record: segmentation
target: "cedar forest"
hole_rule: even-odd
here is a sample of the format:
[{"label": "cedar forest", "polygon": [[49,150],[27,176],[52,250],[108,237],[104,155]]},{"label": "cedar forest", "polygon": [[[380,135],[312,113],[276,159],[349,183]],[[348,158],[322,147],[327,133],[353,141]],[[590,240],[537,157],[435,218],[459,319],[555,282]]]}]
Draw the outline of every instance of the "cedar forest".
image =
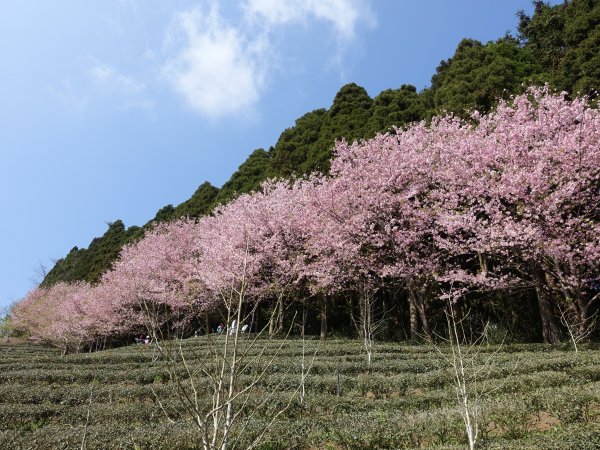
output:
[{"label": "cedar forest", "polygon": [[533,16],[518,13],[518,36],[508,35],[486,44],[468,38],[461,41],[452,57],[440,63],[429,87],[419,92],[411,84],[383,91],[373,99],[356,83],[342,86],[329,109],[318,109],[301,116],[270,149],[256,149],[220,189],[206,182],[183,204],[163,206],[146,225],[127,227],[118,219],[86,249],[75,247],[54,265],[41,284],[11,309],[11,326],[20,333],[71,351],[125,344],[144,331],[144,309],[151,305],[161,328],[190,335],[200,328],[211,330],[221,322],[220,295],[243,284],[255,310],[255,328],[269,323],[272,334],[283,333],[300,310],[307,308],[307,333],[353,337],[361,333],[355,318],[367,313],[360,298],[374,298],[369,314],[384,320],[379,335],[385,339],[427,339],[447,333],[444,306],[450,301],[476,334],[491,323],[517,341],[558,343],[570,333],[598,339],[594,318],[600,302],[600,123],[596,92],[600,85],[600,2],[593,0],[573,0],[554,6],[536,0]]}]

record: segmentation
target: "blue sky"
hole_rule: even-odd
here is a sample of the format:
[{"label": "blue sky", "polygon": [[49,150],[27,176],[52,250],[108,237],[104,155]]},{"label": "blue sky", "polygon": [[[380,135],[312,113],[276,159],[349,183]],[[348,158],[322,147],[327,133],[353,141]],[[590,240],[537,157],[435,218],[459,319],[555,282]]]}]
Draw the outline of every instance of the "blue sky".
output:
[{"label": "blue sky", "polygon": [[274,145],[280,133],[304,113],[317,108],[329,107],[338,89],[347,82],[356,82],[374,96],[382,90],[410,83],[421,89],[427,86],[439,62],[450,57],[463,36],[488,42],[516,29],[518,10],[532,11],[530,0],[419,0],[243,0],[237,1],[93,0],[22,0],[0,3],[0,202],[3,212],[0,224],[0,308],[24,296],[33,284],[40,263],[50,269],[52,260],[64,256],[73,246],[86,247],[93,237],[103,235],[107,222],[122,219],[127,226],[144,224],[162,205],[184,202],[205,179],[220,187],[254,149]]}]

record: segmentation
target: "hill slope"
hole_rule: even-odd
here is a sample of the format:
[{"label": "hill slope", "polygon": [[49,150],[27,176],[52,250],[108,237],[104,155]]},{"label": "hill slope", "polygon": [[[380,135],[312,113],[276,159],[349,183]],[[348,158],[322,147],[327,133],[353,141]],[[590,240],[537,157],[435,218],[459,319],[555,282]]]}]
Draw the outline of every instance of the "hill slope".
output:
[{"label": "hill slope", "polygon": [[[270,369],[255,388],[240,416],[246,418],[256,407],[258,412],[249,417],[249,425],[236,448],[246,448],[252,436],[264,428],[271,418],[268,407],[278,408],[294,398],[288,410],[275,421],[267,434],[263,449],[314,448],[382,449],[387,448],[465,448],[467,444],[463,423],[457,408],[452,376],[444,360],[431,346],[399,345],[395,343],[378,343],[371,368],[367,368],[362,341],[332,340],[320,345],[314,340],[307,340],[305,349],[310,355],[318,347],[314,363],[306,381],[306,397],[303,406],[296,398],[303,348],[301,340],[274,341],[267,352],[270,356],[282,345]],[[151,345],[136,345],[114,350],[60,357],[58,352],[38,347],[10,346],[0,344],[0,447],[14,449],[37,448],[79,448],[85,435],[86,448],[122,448],[185,449],[200,448],[199,437],[168,380],[165,364]],[[479,370],[480,387],[490,391],[481,398],[479,419],[480,432],[479,441],[484,447],[497,449],[556,448],[595,449],[600,445],[600,368],[596,363],[600,351],[589,348],[576,353],[540,345],[492,346],[477,351],[481,357],[468,371]],[[214,359],[204,356],[211,351],[210,340],[201,337],[182,341],[182,349],[192,370]],[[202,405],[210,402],[207,379],[198,369],[196,381]],[[256,406],[269,397],[267,411]],[[239,382],[244,383],[251,375],[242,375]],[[257,354],[257,346],[248,357]],[[339,369],[340,391],[337,396]]]},{"label": "hill slope", "polygon": [[275,145],[267,150],[257,148],[220,189],[205,181],[188,200],[177,206],[168,205],[160,209],[153,218],[141,227],[126,228],[120,220],[113,221],[103,236],[93,239],[87,249],[74,248],[51,269],[41,284],[47,286],[57,282],[83,280],[95,283],[116,259],[123,245],[139,239],[152,224],[185,216],[198,217],[209,213],[217,205],[228,201],[240,194],[256,190],[266,178],[300,176],[316,171],[327,172],[332,148],[336,139],[344,138],[350,141],[369,138],[394,126],[400,127],[412,122],[430,118],[435,114],[447,111],[462,114],[471,109],[486,111],[493,107],[497,98],[521,92],[526,84],[545,83],[562,90],[594,96],[600,85],[600,3],[596,0],[572,0],[552,7],[541,1],[536,1],[533,17],[519,12],[519,37],[506,36],[486,44],[470,39],[461,40],[452,58],[441,62],[431,80],[431,87],[418,92],[414,86],[403,85],[398,89],[387,89],[371,99],[365,89],[353,83],[342,86],[329,109],[317,109],[298,118],[293,126],[283,131]]}]

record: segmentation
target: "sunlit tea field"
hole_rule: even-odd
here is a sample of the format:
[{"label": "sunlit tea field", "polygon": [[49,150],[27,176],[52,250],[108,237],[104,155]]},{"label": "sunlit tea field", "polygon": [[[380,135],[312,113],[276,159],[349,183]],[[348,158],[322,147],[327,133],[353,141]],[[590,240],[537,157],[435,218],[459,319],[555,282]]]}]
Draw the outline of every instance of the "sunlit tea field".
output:
[{"label": "sunlit tea field", "polygon": [[[305,382],[305,400],[300,403],[298,387],[301,375],[302,341],[298,339],[269,342],[265,355],[274,355],[241,411],[234,448],[246,448],[258,433],[269,427],[259,449],[329,449],[466,448],[467,440],[462,418],[457,403],[451,368],[444,356],[450,349],[424,344],[379,343],[375,345],[372,364],[368,365],[361,341],[348,340],[306,341],[307,364],[317,352]],[[184,409],[160,354],[153,345],[137,345],[99,352],[61,356],[58,351],[44,347],[3,342],[0,346],[0,449],[65,449],[69,448],[184,449],[202,448],[197,431]],[[600,449],[600,349],[585,346],[577,353],[567,348],[532,344],[505,344],[501,346],[482,346],[466,366],[471,391],[480,398],[478,425],[478,448]],[[182,341],[181,351],[192,369],[212,364],[205,357],[208,345],[215,345],[204,336]],[[249,366],[240,376],[240,386],[253,376],[253,368]],[[273,415],[288,405],[287,409],[270,425]],[[199,394],[209,400],[210,392],[200,389]],[[202,374],[198,371],[197,385],[202,387]],[[258,407],[268,395],[266,407]],[[264,340],[252,351],[259,351]],[[179,372],[184,381],[187,372]]]}]

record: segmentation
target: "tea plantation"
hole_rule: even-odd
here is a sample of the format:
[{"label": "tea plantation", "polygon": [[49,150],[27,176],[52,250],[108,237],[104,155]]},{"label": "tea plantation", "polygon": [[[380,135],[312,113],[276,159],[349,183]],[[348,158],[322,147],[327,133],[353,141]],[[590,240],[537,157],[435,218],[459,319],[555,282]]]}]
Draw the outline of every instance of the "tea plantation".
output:
[{"label": "tea plantation", "polygon": [[[266,352],[275,356],[241,412],[257,411],[234,447],[243,449],[258,432],[266,427],[275,411],[291,402],[288,408],[272,423],[260,449],[335,449],[466,448],[467,441],[455,394],[451,369],[438,350],[429,345],[382,343],[376,344],[371,367],[367,365],[362,342],[346,340],[307,341],[307,354],[318,350],[306,382],[306,398],[301,404],[297,390],[301,372],[302,340],[289,339],[284,342],[272,342]],[[0,346],[0,449],[112,449],[192,449],[201,447],[195,428],[185,413],[160,355],[152,345],[138,345],[93,353],[61,356],[57,351],[43,347],[2,342]],[[600,449],[600,349],[589,346],[576,353],[570,349],[536,344],[506,344],[502,346],[482,346],[476,358],[467,364],[471,387],[481,394],[478,448]],[[191,368],[206,365],[209,342],[205,336],[182,341],[182,350]],[[251,366],[239,376],[242,385],[253,376]],[[264,408],[257,408],[266,395],[272,395]]]}]

